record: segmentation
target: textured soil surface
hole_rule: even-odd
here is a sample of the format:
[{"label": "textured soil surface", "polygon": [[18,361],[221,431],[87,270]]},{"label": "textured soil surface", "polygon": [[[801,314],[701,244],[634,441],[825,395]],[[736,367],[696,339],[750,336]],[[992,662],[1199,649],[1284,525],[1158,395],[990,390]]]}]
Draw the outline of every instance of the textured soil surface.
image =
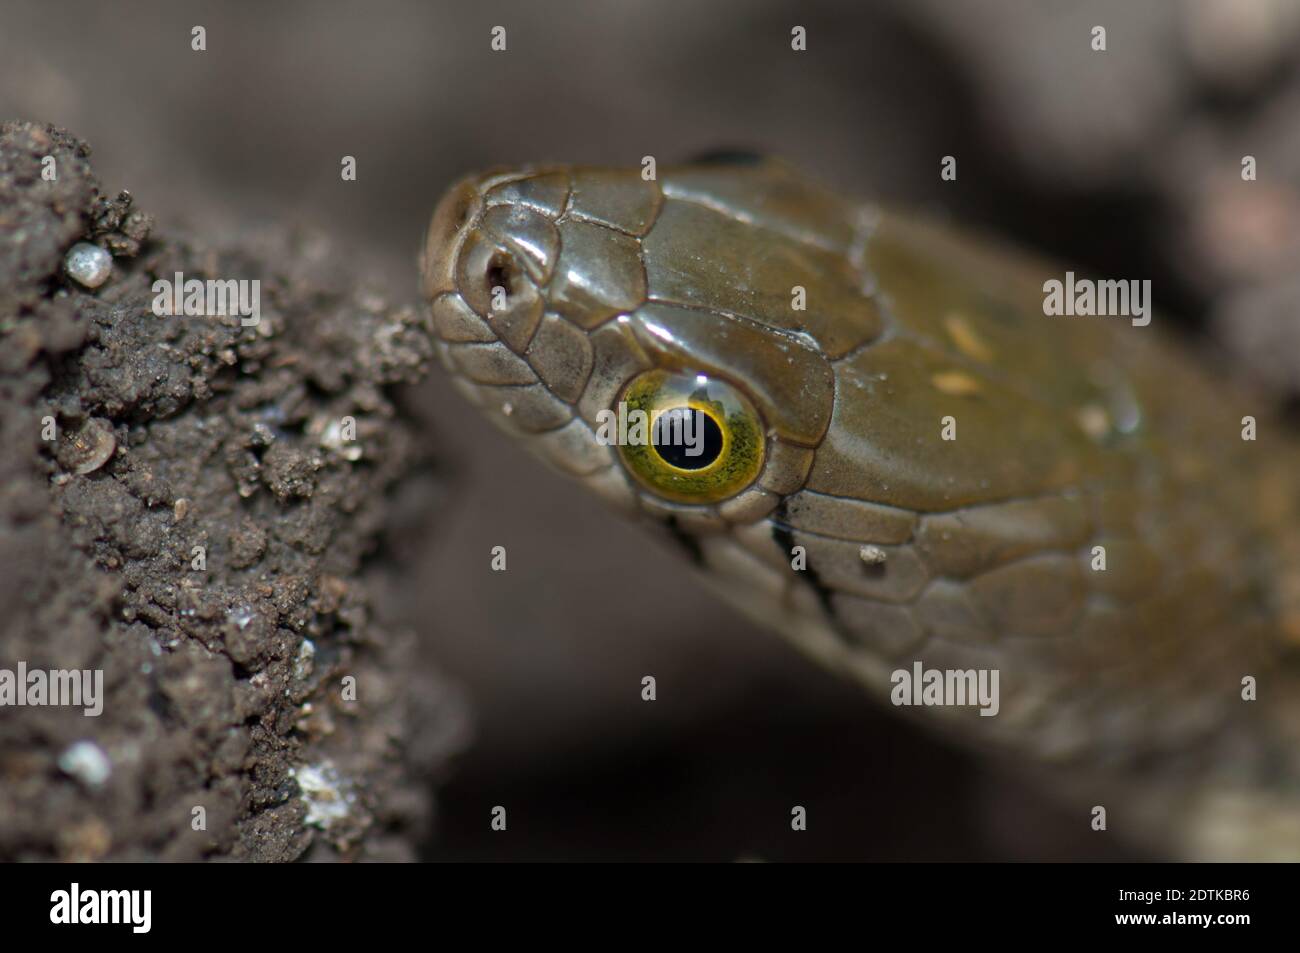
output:
[{"label": "textured soil surface", "polygon": [[[413,635],[382,622],[376,593],[393,584],[396,560],[372,557],[401,550],[392,527],[426,525],[441,485],[411,424],[396,412],[391,387],[420,375],[430,353],[422,314],[351,286],[322,241],[269,233],[230,248],[207,247],[158,227],[123,194],[102,194],[85,144],[61,130],[27,122],[0,126],[0,537],[0,668],[103,670],[103,710],[96,718],[69,707],[5,707],[0,714],[0,860],[406,859],[430,822],[429,780],[463,740],[465,720],[461,698],[447,684],[413,664]],[[155,316],[151,284],[180,272],[190,279],[260,279],[262,312],[257,326],[242,326],[239,317]],[[115,256],[108,282],[91,292],[63,275],[63,255],[76,241],[94,242]],[[340,438],[347,417],[355,419],[355,441]],[[46,156],[54,157],[55,180],[41,177]]]}]

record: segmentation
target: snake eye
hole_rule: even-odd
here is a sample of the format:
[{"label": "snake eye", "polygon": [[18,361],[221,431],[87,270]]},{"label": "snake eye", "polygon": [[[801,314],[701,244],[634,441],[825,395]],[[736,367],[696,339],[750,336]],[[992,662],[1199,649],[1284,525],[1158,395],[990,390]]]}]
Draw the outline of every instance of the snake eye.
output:
[{"label": "snake eye", "polygon": [[[626,438],[618,441],[623,462],[637,480],[658,495],[676,502],[703,504],[720,501],[739,493],[759,475],[764,457],[764,426],[752,404],[738,389],[721,380],[701,374],[676,374],[658,370],[637,375],[623,391],[619,418],[631,422]],[[636,424],[638,419],[647,424],[639,433]]]}]

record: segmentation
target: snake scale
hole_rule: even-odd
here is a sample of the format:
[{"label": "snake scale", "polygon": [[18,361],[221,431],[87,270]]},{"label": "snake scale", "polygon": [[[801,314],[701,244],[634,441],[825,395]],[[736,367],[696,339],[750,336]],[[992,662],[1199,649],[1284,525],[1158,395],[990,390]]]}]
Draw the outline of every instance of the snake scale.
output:
[{"label": "snake scale", "polygon": [[[433,213],[421,264],[439,354],[457,389],[507,432],[626,514],[667,532],[712,588],[740,610],[888,703],[899,669],[996,670],[1001,678],[995,718],[963,705],[901,709],[953,738],[1019,764],[1089,812],[1104,806],[1110,830],[1184,857],[1300,858],[1300,452],[1248,390],[1203,366],[1165,332],[1115,317],[1048,317],[1043,282],[1063,273],[1053,264],[947,227],[845,198],[776,160],[721,160],[659,170],[544,167],[473,175],[454,186]],[[650,440],[604,439],[601,428],[620,405],[660,422],[685,413],[704,435],[690,459],[653,423]],[[1254,418],[1258,433],[1245,440],[1244,417]]]}]

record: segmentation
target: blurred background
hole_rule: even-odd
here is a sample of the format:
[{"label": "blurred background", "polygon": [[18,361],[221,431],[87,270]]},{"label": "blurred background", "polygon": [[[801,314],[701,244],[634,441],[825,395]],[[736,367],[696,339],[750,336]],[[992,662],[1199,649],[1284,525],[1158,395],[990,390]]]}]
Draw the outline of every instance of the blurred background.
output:
[{"label": "blurred background", "polygon": [[[1209,0],[1137,4],[1121,0],[905,0],[841,4],[753,0],[585,2],[162,4],[6,0],[0,12],[0,115],[56,122],[88,141],[107,189],[127,188],[160,221],[215,237],[276,222],[323,234],[390,301],[416,300],[416,250],[436,198],[460,174],[486,166],[545,161],[632,164],[648,153],[667,163],[726,146],[783,155],[847,192],[909,206],[1013,238],[1084,268],[1153,280],[1158,308],[1180,320],[1190,339],[1294,407],[1300,377],[1300,0]],[[406,584],[388,594],[387,618],[419,630],[429,659],[466,686],[475,708],[476,740],[440,793],[437,833],[422,851],[428,859],[1093,859],[1131,856],[1066,815],[1007,766],[983,762],[917,733],[698,590],[675,553],[659,550],[481,423],[436,375],[404,396],[456,486],[436,519],[388,556],[406,561]],[[509,834],[492,834],[487,819],[492,805],[509,806]],[[789,831],[790,805],[809,808],[809,831]],[[509,572],[489,572],[489,549],[507,547]],[[656,675],[660,700],[640,701],[640,678]],[[940,182],[941,156],[957,157],[958,181]],[[790,51],[792,26],[807,27],[807,52]],[[342,156],[357,157],[357,181],[340,181]],[[507,52],[490,51],[490,29],[507,28]],[[1259,181],[1242,183],[1241,160],[1255,155]],[[206,27],[206,52],[191,51],[193,26]],[[1106,27],[1106,52],[1091,50],[1093,26]]]}]

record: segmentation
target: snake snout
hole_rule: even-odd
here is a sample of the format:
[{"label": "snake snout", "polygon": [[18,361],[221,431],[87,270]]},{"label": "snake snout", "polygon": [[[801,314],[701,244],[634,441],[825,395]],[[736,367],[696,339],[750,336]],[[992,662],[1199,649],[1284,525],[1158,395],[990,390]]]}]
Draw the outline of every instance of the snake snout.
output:
[{"label": "snake snout", "polygon": [[455,290],[455,261],[465,233],[481,204],[481,196],[471,180],[465,179],[450,189],[437,205],[426,236],[421,262],[422,289],[426,299],[432,300],[439,294]]},{"label": "snake snout", "polygon": [[[631,505],[632,495],[611,448],[597,439],[591,418],[604,405],[605,389],[591,390],[592,378],[606,379],[595,373],[595,351],[588,330],[550,306],[549,295],[556,273],[561,244],[557,221],[566,205],[570,185],[567,171],[511,172],[494,171],[458,182],[440,201],[430,223],[422,256],[422,289],[430,305],[438,355],[454,387],[497,427],[517,437],[552,467],[586,481],[621,507]],[[583,302],[601,302],[594,291]],[[568,271],[579,273],[577,262]]]}]

